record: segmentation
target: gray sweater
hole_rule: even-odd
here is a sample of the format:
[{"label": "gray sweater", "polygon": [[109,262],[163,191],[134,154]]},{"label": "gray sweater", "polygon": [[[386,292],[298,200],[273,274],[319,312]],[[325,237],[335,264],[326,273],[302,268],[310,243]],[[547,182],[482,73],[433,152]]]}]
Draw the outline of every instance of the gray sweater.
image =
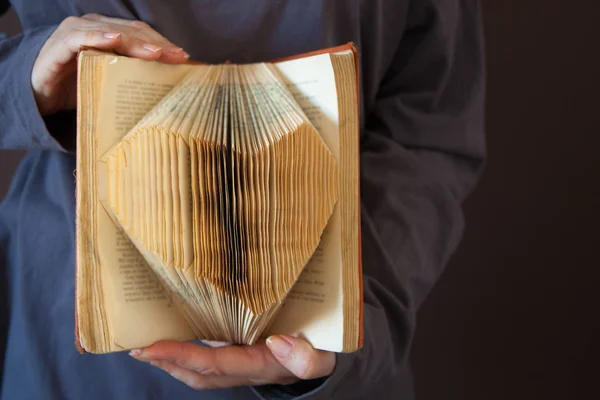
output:
[{"label": "gray sweater", "polygon": [[[13,5],[21,19],[24,33],[12,38],[0,37],[0,149],[26,148],[30,150],[15,177],[9,194],[0,207],[0,342],[0,356],[3,360],[2,399],[136,399],[285,398],[344,399],[349,398],[412,399],[408,360],[417,311],[460,240],[463,227],[461,203],[479,178],[484,158],[483,116],[484,78],[482,39],[478,0],[12,0]],[[336,369],[329,378],[292,385],[196,392],[156,369],[122,354],[98,356],[77,354],[74,344],[74,122],[73,111],[42,118],[37,110],[30,84],[31,72],[37,53],[54,28],[67,16],[91,13],[144,21],[191,54],[192,59],[210,62],[240,62],[263,61],[354,41],[361,54],[362,116],[361,127],[362,249],[364,272],[365,347],[355,354],[338,355]]]}]

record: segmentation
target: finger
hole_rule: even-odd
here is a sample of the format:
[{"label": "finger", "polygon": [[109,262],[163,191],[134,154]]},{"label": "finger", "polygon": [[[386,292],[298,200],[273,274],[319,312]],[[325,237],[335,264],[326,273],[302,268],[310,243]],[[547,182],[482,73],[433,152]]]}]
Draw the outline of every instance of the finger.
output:
[{"label": "finger", "polygon": [[95,30],[88,31],[80,30],[73,30],[62,40],[56,40],[52,41],[53,49],[48,51],[53,55],[54,63],[65,64],[72,60],[83,46],[92,47],[105,50],[109,50],[118,47],[123,36],[117,32],[106,32]]},{"label": "finger", "polygon": [[82,17],[84,19],[107,25],[115,25],[123,27],[127,33],[137,32],[138,33],[133,35],[143,39],[147,39],[151,42],[166,48],[167,47],[180,48],[159,33],[147,23],[139,20],[132,20],[108,17],[97,14],[89,14]]},{"label": "finger", "polygon": [[174,44],[152,28],[149,24],[138,20],[130,20],[108,17],[97,14],[89,14],[82,17],[84,19],[104,24],[122,26],[124,29],[124,33],[150,44],[161,48],[162,52],[159,61],[167,63],[179,63],[187,61],[189,55],[180,47]]},{"label": "finger", "polygon": [[153,42],[127,33],[122,33],[122,38],[118,46],[113,49],[119,54],[141,59],[158,61],[171,64],[184,63],[190,56],[180,48],[176,48],[170,45],[165,49],[164,45],[157,42]]},{"label": "finger", "polygon": [[203,373],[210,373],[216,375],[240,376],[269,379],[273,382],[294,376],[276,360],[263,342],[252,346],[229,346],[214,348],[201,346],[186,342],[168,341],[161,341],[145,349],[133,351],[129,354],[143,360],[161,360],[175,363],[180,366]]},{"label": "finger", "polygon": [[250,384],[257,384],[243,377],[218,376],[207,374],[202,374],[192,370],[187,369],[171,362],[165,361],[151,361],[150,364],[163,370],[176,379],[196,390],[206,390],[242,386],[246,386]]},{"label": "finger", "polygon": [[307,341],[286,335],[275,336],[269,337],[266,342],[273,355],[283,366],[300,379],[314,379],[330,375],[333,371],[336,362],[336,358],[334,353],[317,350],[312,347]]},{"label": "finger", "polygon": [[179,47],[172,45],[166,45],[161,45],[162,49],[161,55],[158,61],[162,63],[171,64],[179,64],[187,62],[189,59],[189,54]]},{"label": "finger", "polygon": [[[67,47],[61,52],[56,53],[63,64],[69,61],[83,46],[95,48],[103,50],[113,50],[119,54],[147,60],[158,60],[162,55],[162,47],[119,32],[104,32],[96,30],[91,31],[83,30],[73,30],[64,38],[63,42]],[[171,62],[177,62],[177,57],[181,62],[185,61],[184,55],[180,55],[175,57],[169,55],[166,59]]]},{"label": "finger", "polygon": [[156,60],[160,58],[163,50],[162,47],[156,44],[145,41],[126,33],[121,33],[122,38],[118,46],[114,48],[114,51],[119,54],[131,57],[147,60]]}]

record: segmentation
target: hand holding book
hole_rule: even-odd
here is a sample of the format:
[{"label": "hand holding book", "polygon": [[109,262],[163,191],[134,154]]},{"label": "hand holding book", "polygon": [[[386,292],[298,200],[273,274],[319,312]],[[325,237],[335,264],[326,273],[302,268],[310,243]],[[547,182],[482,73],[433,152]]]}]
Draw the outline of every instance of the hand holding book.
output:
[{"label": "hand holding book", "polygon": [[273,337],[251,346],[234,346],[206,347],[191,343],[170,341],[161,341],[147,348],[132,350],[130,355],[141,361],[147,362],[163,370],[194,389],[203,390],[241,386],[256,386],[268,384],[290,384],[300,380],[309,380],[328,376],[333,372],[336,362],[335,353],[316,350],[305,340],[285,335]]},{"label": "hand holding book", "polygon": [[155,60],[166,63],[175,64],[186,62],[189,56],[182,49],[169,41],[144,22],[107,17],[96,14],[89,14],[84,16],[66,18],[51,35],[42,48],[33,67],[31,81],[37,105],[41,115],[46,116],[56,112],[74,109],[76,104],[76,58],[81,47],[93,47],[98,49],[115,51],[116,53],[145,60]]}]

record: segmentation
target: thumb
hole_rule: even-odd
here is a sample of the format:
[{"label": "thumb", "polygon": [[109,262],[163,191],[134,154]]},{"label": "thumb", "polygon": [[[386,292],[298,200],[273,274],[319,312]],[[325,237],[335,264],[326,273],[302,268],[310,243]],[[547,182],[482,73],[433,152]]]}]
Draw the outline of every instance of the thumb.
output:
[{"label": "thumb", "polygon": [[335,353],[318,350],[314,349],[306,340],[297,338],[287,335],[278,335],[267,338],[266,344],[277,361],[297,377],[305,380],[318,378],[327,376],[332,373],[336,363]]}]

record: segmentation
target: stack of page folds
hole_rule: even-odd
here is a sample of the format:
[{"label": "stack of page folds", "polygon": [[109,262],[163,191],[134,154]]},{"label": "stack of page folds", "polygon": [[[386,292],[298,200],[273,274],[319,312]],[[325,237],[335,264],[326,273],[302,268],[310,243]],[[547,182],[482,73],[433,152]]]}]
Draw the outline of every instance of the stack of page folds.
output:
[{"label": "stack of page folds", "polygon": [[338,198],[337,168],[334,157],[270,64],[246,65],[221,65],[195,69],[178,85],[117,144],[104,155],[103,160],[108,167],[107,184],[109,190],[106,208],[151,266],[198,337],[240,343],[253,343],[267,327],[287,294],[317,247]]}]

